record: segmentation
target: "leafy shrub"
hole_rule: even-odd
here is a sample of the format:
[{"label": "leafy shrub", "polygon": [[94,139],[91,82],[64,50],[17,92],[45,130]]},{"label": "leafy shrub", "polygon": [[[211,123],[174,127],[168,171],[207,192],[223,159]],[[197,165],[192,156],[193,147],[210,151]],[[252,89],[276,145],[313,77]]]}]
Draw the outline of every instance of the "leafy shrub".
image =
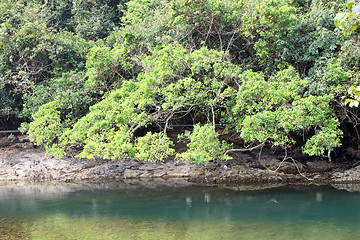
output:
[{"label": "leafy shrub", "polygon": [[292,6],[291,1],[285,0],[267,0],[263,1],[247,1],[247,10],[242,14],[243,27],[242,31],[247,40],[252,42],[259,65],[266,71],[274,69],[279,63],[280,59],[278,53],[278,43],[287,36],[296,23],[297,18],[295,14],[296,10],[294,6]]},{"label": "leafy shrub", "polygon": [[135,148],[136,152],[135,154],[135,158],[141,160],[153,162],[159,161],[163,161],[169,156],[174,154],[175,150],[170,147],[174,145],[167,136],[163,133],[154,133],[148,132],[145,136],[136,138]]},{"label": "leafy shrub", "polygon": [[139,82],[125,81],[121,89],[113,90],[105,99],[90,107],[90,112],[77,121],[73,126],[71,130],[65,132],[60,139],[60,145],[64,147],[74,146],[83,148],[83,152],[78,155],[78,157],[86,158],[105,157],[113,159],[128,157],[133,158],[132,144],[133,132],[137,129],[146,125],[150,121],[150,116],[144,112],[145,107],[148,100],[149,94],[149,90],[139,88]]},{"label": "leafy shrub", "polygon": [[341,146],[341,144],[340,139],[342,135],[342,131],[338,128],[338,123],[335,119],[332,121],[335,126],[336,127],[327,127],[323,128],[316,134],[309,139],[308,139],[306,143],[303,147],[303,152],[308,154],[311,156],[319,156],[324,155],[325,150],[327,151],[329,156],[330,156],[330,152],[331,152],[337,147]]},{"label": "leafy shrub", "polygon": [[351,98],[347,99],[346,100],[346,104],[349,104],[350,107],[359,107],[360,97],[360,86],[354,87],[355,86],[351,86],[348,90],[349,95],[350,93]]},{"label": "leafy shrub", "polygon": [[[342,35],[335,28],[333,21],[336,11],[336,9],[330,4],[339,5],[339,2],[324,3],[321,1],[312,1],[309,11],[304,14],[299,16],[298,22],[291,31],[289,35],[279,41],[279,50],[281,53],[282,58],[293,65],[301,76],[302,77],[308,76],[311,77],[319,71],[321,65],[326,67],[328,62],[332,57],[340,51],[339,46],[342,42]],[[314,68],[312,72],[310,68]]]},{"label": "leafy shrub", "polygon": [[43,105],[55,100],[60,103],[59,107],[62,107],[58,110],[61,112],[61,118],[69,121],[74,122],[88,112],[89,106],[90,106],[97,101],[92,95],[85,83],[85,78],[84,73],[80,72],[79,73],[71,71],[72,72],[64,73],[60,78],[54,78],[50,81],[46,83],[41,83],[35,86],[32,93],[25,93],[23,97],[24,102],[23,106],[22,115],[23,118],[32,119],[32,115]]},{"label": "leafy shrub", "polygon": [[[318,128],[325,133],[330,133],[328,141],[314,145],[306,143],[302,151],[311,155],[317,155],[322,154],[324,150],[332,151],[336,147],[340,147],[340,140],[342,133],[339,129],[339,123],[334,117],[331,107],[331,103],[334,99],[331,95],[303,97],[301,93],[305,90],[306,85],[306,81],[300,79],[293,67],[279,72],[269,81],[265,81],[262,74],[246,71],[244,72],[241,78],[243,82],[239,89],[233,110],[235,117],[236,130],[240,132],[240,136],[247,142],[268,142],[275,146],[279,146],[286,148],[296,141],[291,137],[295,134],[304,133]],[[310,142],[314,143],[315,139],[320,139],[315,135]]]},{"label": "leafy shrub", "polygon": [[86,66],[88,78],[87,83],[92,89],[94,91],[98,93],[103,93],[111,90],[120,86],[123,80],[130,79],[136,77],[141,70],[141,66],[133,59],[132,60],[132,55],[136,53],[134,50],[135,46],[131,44],[123,43],[125,44],[119,44],[111,49],[109,47],[100,45],[101,46],[96,46],[90,49],[86,63]]},{"label": "leafy shrub", "polygon": [[[213,126],[209,124],[206,124],[202,126],[199,124],[195,124],[193,130],[190,135],[185,137],[189,137],[190,142],[188,145],[188,149],[184,152],[176,155],[176,158],[184,161],[197,163],[198,164],[203,164],[213,160],[226,160],[231,158],[224,154],[226,150],[229,146],[225,143],[221,144],[218,138],[219,134],[215,130]],[[180,139],[186,136],[183,135],[178,136]]]},{"label": "leafy shrub", "polygon": [[[223,58],[224,54],[206,48],[189,53],[179,45],[171,45],[157,51],[141,62],[147,71],[138,75],[137,80],[124,80],[120,88],[112,91],[101,101],[90,107],[90,111],[73,125],[71,131],[67,131],[60,139],[59,145],[65,148],[69,146],[76,146],[85,149],[79,156],[92,158],[106,155],[117,159],[121,155],[133,158],[133,153],[129,147],[119,155],[114,150],[114,156],[107,155],[101,152],[111,152],[109,148],[116,144],[114,135],[122,139],[121,141],[127,144],[132,141],[136,141],[133,136],[135,131],[152,123],[163,124],[165,130],[173,119],[180,119],[188,113],[198,114],[209,113],[213,107],[215,119],[215,111],[224,99],[221,95],[222,91],[228,87],[223,83],[229,83],[238,76],[239,69]],[[147,136],[149,141],[155,138]]]},{"label": "leafy shrub", "polygon": [[[131,141],[132,134],[128,130],[127,126],[123,125],[118,125],[117,129],[113,128],[109,131],[105,131],[102,133],[96,132],[96,129],[93,128],[89,131],[91,132],[84,141],[84,147],[82,152],[74,157],[93,159],[97,157],[108,159],[121,159],[128,158],[132,159],[134,155],[134,150],[133,145]],[[62,144],[67,143],[66,139],[70,130],[61,138]],[[74,139],[70,134],[70,141]],[[95,125],[101,127],[98,123]]]},{"label": "leafy shrub", "polygon": [[[339,109],[341,96],[351,84],[357,87],[359,59],[357,55],[358,41],[356,37],[344,42],[341,32],[335,29],[333,19],[341,2],[320,0],[312,1],[267,0],[259,1],[229,0],[130,0],[126,6],[128,12],[119,20],[123,8],[116,8],[117,4],[124,5],[125,1],[114,0],[88,1],[73,1],[69,0],[39,3],[20,0],[12,4],[5,2],[0,5],[0,89],[3,102],[0,108],[0,119],[7,119],[6,114],[15,114],[23,106],[22,116],[33,121],[26,127],[32,140],[45,146],[48,152],[60,156],[74,148],[82,152],[76,157],[87,158],[126,158],[153,161],[162,161],[173,153],[172,144],[165,133],[173,124],[210,123],[203,126],[196,125],[189,137],[189,147],[187,151],[177,155],[177,159],[202,163],[224,158],[225,145],[218,140],[218,135],[214,129],[215,123],[226,122],[231,135],[251,143],[265,142],[288,149],[303,134],[303,152],[312,155],[321,155],[340,146],[342,134],[338,117],[344,125]],[[145,129],[150,123],[159,126],[161,133],[149,133],[142,137],[136,137],[139,129]],[[111,33],[122,20],[123,26]]]},{"label": "leafy shrub", "polygon": [[278,72],[268,81],[266,81],[263,73],[254,72],[251,70],[244,71],[241,76],[234,106],[233,106],[232,110],[236,126],[236,130],[240,132],[242,127],[242,122],[246,116],[251,116],[263,111],[273,111],[281,107],[286,106],[298,96],[302,92],[306,85],[306,81],[300,79],[294,68],[290,67],[290,68]]},{"label": "leafy shrub", "polygon": [[0,88],[0,122],[3,128],[4,127],[7,125],[10,116],[18,116],[20,112],[18,108],[21,107],[17,104],[16,104],[14,99],[6,88]]},{"label": "leafy shrub", "polygon": [[57,146],[55,141],[60,137],[65,129],[61,120],[60,116],[59,105],[60,105],[58,101],[53,101],[39,107],[39,109],[33,116],[34,121],[29,124],[22,124],[22,132],[26,131],[31,140],[37,145],[44,145],[46,149],[48,154],[55,154],[59,157],[63,157],[65,154],[65,152],[60,150]]}]

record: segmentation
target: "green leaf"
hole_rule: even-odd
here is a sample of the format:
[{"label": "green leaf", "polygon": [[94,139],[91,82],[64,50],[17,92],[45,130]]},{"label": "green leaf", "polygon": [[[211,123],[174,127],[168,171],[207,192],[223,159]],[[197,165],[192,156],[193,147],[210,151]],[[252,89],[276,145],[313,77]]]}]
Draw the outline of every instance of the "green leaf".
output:
[{"label": "green leaf", "polygon": [[350,12],[352,8],[355,3],[356,0],[347,0],[347,7]]}]

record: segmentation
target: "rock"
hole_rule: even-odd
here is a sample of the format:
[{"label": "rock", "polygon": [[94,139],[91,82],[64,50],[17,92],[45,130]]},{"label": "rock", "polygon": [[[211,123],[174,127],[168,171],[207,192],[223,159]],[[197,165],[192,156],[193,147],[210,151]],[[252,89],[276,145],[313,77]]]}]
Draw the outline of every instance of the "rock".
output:
[{"label": "rock", "polygon": [[29,176],[29,175],[26,171],[20,170],[16,170],[15,172],[15,176],[19,177],[20,178],[24,178]]},{"label": "rock", "polygon": [[284,173],[287,174],[299,174],[299,171],[303,171],[303,165],[300,163],[287,162],[282,162],[278,168],[278,172]]},{"label": "rock", "polygon": [[341,172],[337,172],[332,174],[331,179],[334,183],[345,183],[356,182],[360,182],[360,166]]},{"label": "rock", "polygon": [[344,154],[346,158],[355,160],[359,160],[360,158],[360,150],[352,148],[353,147],[349,147],[345,149]]},{"label": "rock", "polygon": [[[70,158],[58,159],[45,155],[45,151],[41,148],[26,148],[20,147],[30,143],[17,141],[9,146],[0,148],[0,180],[13,180],[56,181],[70,182],[83,181],[124,180],[137,180],[146,179],[146,181],[161,180],[172,180],[197,183],[234,185],[251,185],[298,183],[323,183],[360,182],[360,167],[353,168],[345,171],[330,172],[338,168],[336,164],[325,161],[307,161],[303,165],[296,162],[298,167],[302,174],[299,174],[298,170],[292,161],[283,162],[278,170],[281,159],[277,154],[271,155],[271,151],[263,155],[259,162],[257,155],[251,155],[250,153],[238,154],[235,159],[224,162],[212,162],[204,165],[200,165],[184,162],[180,162],[170,159],[163,163],[157,163],[123,160],[91,160]],[[0,138],[0,142],[10,142]],[[277,170],[275,172],[267,169]],[[308,178],[304,177],[304,173]]]},{"label": "rock", "polygon": [[140,177],[141,173],[141,171],[137,170],[126,169],[123,174],[123,177],[126,179],[136,178]]},{"label": "rock", "polygon": [[337,165],[331,162],[327,161],[323,160],[325,161],[313,160],[315,161],[307,161],[305,164],[305,171],[310,173],[321,172],[327,172],[331,171],[337,167]]},{"label": "rock", "polygon": [[358,183],[352,184],[346,183],[348,184],[332,184],[333,187],[337,189],[345,190],[351,192],[360,192],[360,184]]},{"label": "rock", "polygon": [[166,170],[162,169],[157,169],[159,170],[154,171],[152,175],[152,178],[162,178],[167,174]]}]

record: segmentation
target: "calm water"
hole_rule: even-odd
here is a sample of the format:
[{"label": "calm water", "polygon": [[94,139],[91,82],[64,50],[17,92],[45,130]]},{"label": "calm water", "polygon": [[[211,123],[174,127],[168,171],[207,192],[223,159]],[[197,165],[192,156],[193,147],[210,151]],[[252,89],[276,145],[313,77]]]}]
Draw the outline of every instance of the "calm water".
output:
[{"label": "calm water", "polygon": [[360,192],[349,192],[328,187],[294,188],[281,188],[256,191],[235,191],[210,187],[179,186],[181,187],[153,185],[147,187],[120,183],[105,185],[58,185],[36,186],[0,186],[0,239],[112,239],[247,239],[318,239],[360,239]]}]

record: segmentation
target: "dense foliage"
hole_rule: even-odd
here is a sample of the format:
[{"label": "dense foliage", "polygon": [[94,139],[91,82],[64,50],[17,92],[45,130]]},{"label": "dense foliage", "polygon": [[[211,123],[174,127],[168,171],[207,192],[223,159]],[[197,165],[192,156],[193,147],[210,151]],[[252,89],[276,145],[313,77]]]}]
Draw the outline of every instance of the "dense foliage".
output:
[{"label": "dense foliage", "polygon": [[[4,128],[15,126],[22,121],[22,131],[26,132],[35,144],[45,146],[49,154],[59,157],[74,153],[79,158],[135,159],[156,162],[174,156],[177,160],[204,163],[214,160],[227,160],[229,149],[247,146],[265,145],[286,150],[300,147],[303,153],[312,156],[325,156],[331,159],[331,153],[349,145],[358,147],[358,109],[359,92],[358,84],[360,61],[357,27],[360,4],[355,0],[346,4],[340,1],[322,0],[258,0],[254,1],[236,0],[104,0],[98,1],[86,0],[18,1],[0,0],[0,120]],[[178,124],[192,131],[175,137],[171,133]],[[186,148],[176,152],[173,147],[179,141],[186,144]]]}]

